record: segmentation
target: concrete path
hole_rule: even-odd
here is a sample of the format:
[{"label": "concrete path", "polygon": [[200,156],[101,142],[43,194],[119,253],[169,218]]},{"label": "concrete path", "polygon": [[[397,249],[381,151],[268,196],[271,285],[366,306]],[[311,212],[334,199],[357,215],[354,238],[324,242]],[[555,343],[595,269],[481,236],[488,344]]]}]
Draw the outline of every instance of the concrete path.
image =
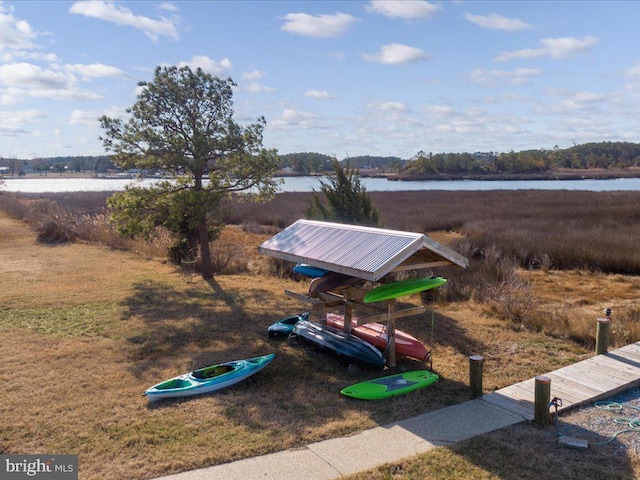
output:
[{"label": "concrete path", "polygon": [[[365,431],[355,435],[318,442],[297,450],[289,450],[159,478],[155,480],[328,480],[363,471],[425,452],[439,446],[445,446],[527,420],[533,419],[534,378],[485,395],[480,398]],[[551,379],[551,397],[557,396],[565,401],[563,409],[605,397],[640,384],[640,341],[603,355],[598,355],[547,374]]]},{"label": "concrete path", "polygon": [[489,403],[480,398],[384,426],[371,429],[352,436],[332,439],[311,444],[299,450],[289,450],[164,477],[156,480],[300,480],[328,480],[370,469],[385,463],[392,462],[427,451],[438,446],[452,445],[456,442],[524,421],[524,417]]}]

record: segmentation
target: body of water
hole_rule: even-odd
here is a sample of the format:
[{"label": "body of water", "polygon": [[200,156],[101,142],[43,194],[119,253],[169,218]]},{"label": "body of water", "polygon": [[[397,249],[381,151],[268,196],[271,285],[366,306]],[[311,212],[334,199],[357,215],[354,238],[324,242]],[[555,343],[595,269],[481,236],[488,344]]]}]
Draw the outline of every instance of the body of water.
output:
[{"label": "body of water", "polygon": [[[503,180],[499,181],[465,180],[437,181],[389,181],[383,178],[374,178],[360,177],[361,184],[370,192],[377,191],[408,191],[431,190],[462,191],[515,190],[574,190],[597,191],[640,191],[640,178],[628,178],[601,180]],[[126,185],[133,183],[144,185],[149,185],[158,180],[150,179],[139,181],[127,179],[71,178],[42,177],[44,178],[8,178],[1,189],[11,192],[27,192],[32,193],[90,191],[119,191],[124,189]],[[319,191],[321,177],[285,177],[281,190],[285,192],[309,192],[314,189]]]}]

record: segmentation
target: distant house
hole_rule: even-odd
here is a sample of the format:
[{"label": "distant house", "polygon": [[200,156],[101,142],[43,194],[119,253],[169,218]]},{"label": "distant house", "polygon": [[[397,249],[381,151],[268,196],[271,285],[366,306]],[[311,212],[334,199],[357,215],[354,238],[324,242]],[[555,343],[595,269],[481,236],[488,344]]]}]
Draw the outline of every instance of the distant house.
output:
[{"label": "distant house", "polygon": [[2,178],[8,174],[9,172],[9,167],[0,167],[0,178]]}]

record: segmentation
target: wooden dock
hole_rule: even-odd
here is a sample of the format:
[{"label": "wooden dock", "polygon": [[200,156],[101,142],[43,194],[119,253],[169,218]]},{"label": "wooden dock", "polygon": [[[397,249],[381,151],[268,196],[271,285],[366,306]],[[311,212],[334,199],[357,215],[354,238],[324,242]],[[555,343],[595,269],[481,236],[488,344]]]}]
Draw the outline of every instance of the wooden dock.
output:
[{"label": "wooden dock", "polygon": [[[640,341],[615,350],[601,355],[596,355],[590,358],[545,374],[551,381],[551,398],[557,397],[562,400],[562,404],[557,411],[562,411],[584,403],[591,402],[606,398],[626,389],[640,385]],[[530,379],[493,392],[485,395],[480,398],[494,405],[504,408],[529,420],[534,420],[535,379]]]}]

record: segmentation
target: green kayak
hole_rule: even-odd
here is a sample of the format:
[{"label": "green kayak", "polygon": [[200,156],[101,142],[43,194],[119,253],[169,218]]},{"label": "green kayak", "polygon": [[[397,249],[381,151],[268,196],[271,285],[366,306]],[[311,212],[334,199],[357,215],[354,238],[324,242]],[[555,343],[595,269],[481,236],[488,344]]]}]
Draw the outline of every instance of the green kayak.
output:
[{"label": "green kayak", "polygon": [[421,292],[427,290],[438,287],[446,283],[447,280],[441,277],[433,277],[429,278],[416,278],[404,280],[383,285],[373,289],[366,294],[364,298],[365,303],[370,303],[382,301]]},{"label": "green kayak", "polygon": [[404,394],[430,385],[438,381],[439,376],[427,370],[417,370],[379,378],[359,383],[345,388],[339,393],[355,398],[368,400],[383,399],[391,396]]}]

